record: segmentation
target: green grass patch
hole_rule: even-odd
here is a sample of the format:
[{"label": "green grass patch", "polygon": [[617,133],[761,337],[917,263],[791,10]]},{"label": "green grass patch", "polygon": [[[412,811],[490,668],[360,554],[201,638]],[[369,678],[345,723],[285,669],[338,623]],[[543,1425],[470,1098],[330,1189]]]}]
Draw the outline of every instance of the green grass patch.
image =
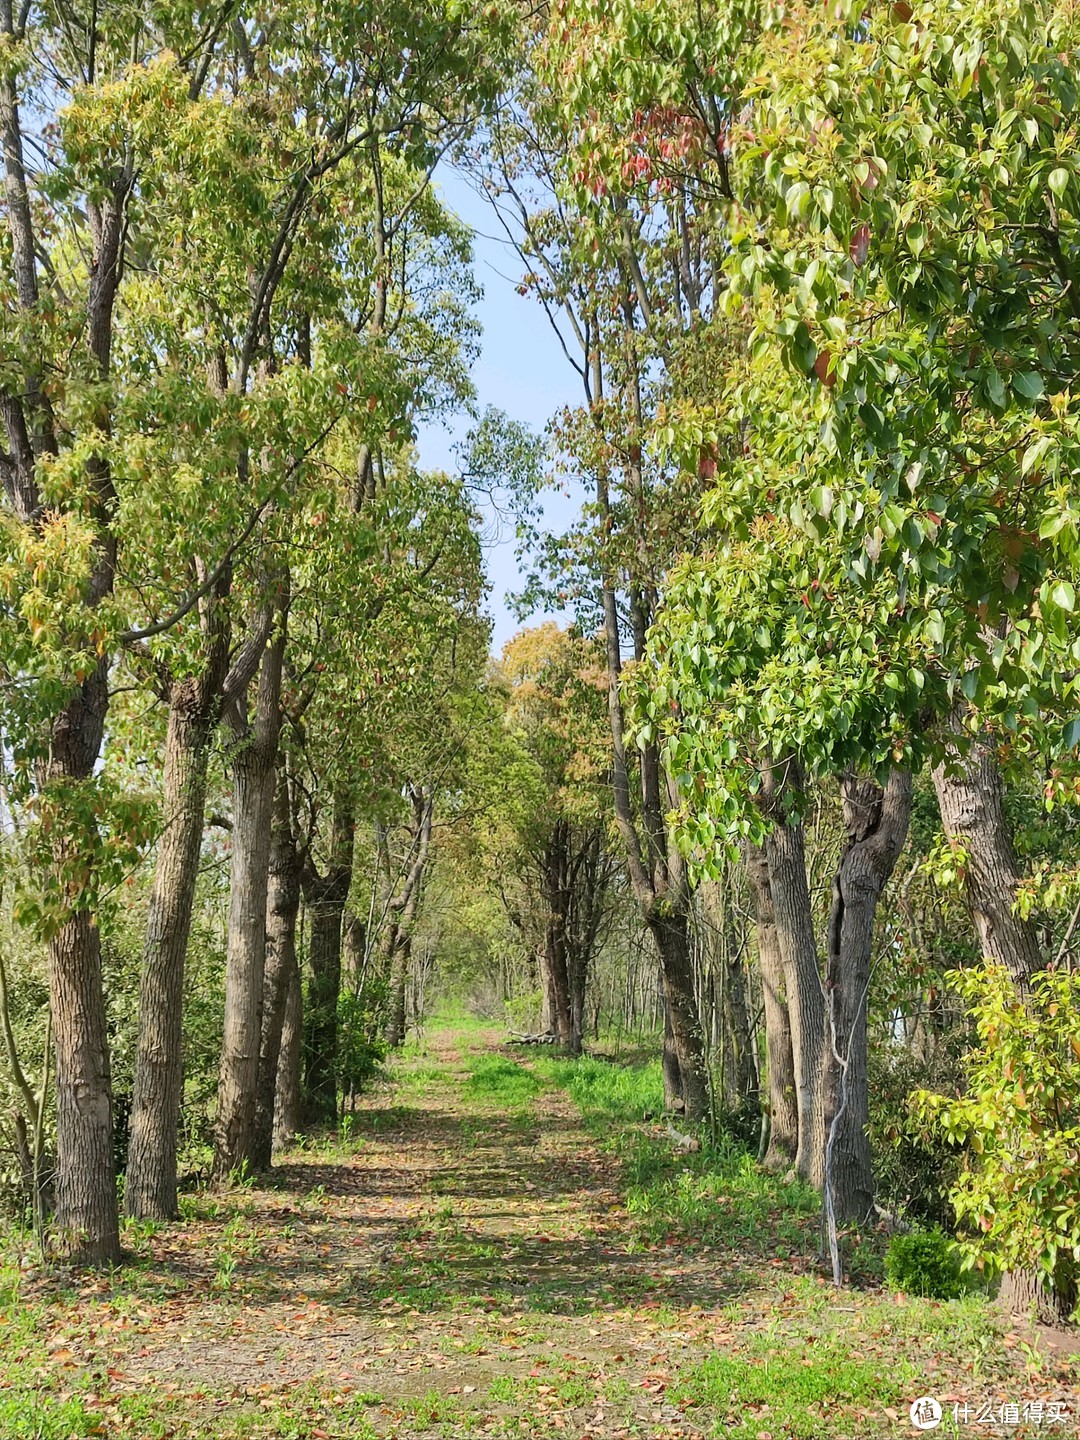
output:
[{"label": "green grass patch", "polygon": [[78,1399],[56,1400],[39,1391],[33,1394],[19,1393],[0,1394],[0,1434],[7,1440],[68,1440],[102,1434],[103,1418],[100,1412],[94,1412]]},{"label": "green grass patch", "polygon": [[669,1138],[643,1119],[663,1108],[663,1080],[659,1060],[633,1067],[594,1059],[571,1060],[540,1056],[532,1067],[544,1078],[566,1090],[580,1110],[587,1129],[621,1157],[627,1207],[640,1241],[654,1243],[672,1236],[784,1258],[816,1248],[819,1198],[808,1186],[784,1183],[758,1169],[755,1158],[739,1141],[723,1133],[714,1139],[702,1130],[700,1152],[676,1152]]},{"label": "green grass patch", "polygon": [[658,1113],[663,1108],[663,1083],[661,1066],[658,1060],[639,1066],[621,1065],[590,1058],[575,1060],[540,1055],[531,1067],[539,1074],[567,1092],[580,1109],[587,1124],[607,1121],[640,1122],[646,1112]]},{"label": "green grass patch", "polygon": [[464,1086],[470,1094],[494,1102],[507,1109],[519,1109],[525,1106],[543,1090],[545,1084],[535,1073],[514,1061],[498,1056],[482,1055],[469,1059],[467,1067],[470,1072]]},{"label": "green grass patch", "polygon": [[907,1363],[893,1361],[884,1375],[880,1361],[852,1357],[850,1349],[834,1344],[809,1344],[786,1340],[785,1348],[750,1357],[714,1353],[685,1373],[667,1393],[672,1401],[708,1410],[714,1434],[726,1440],[751,1440],[763,1430],[795,1440],[825,1440],[866,1428],[860,1419],[853,1427],[842,1421],[838,1412],[858,1408],[877,1410],[902,1398],[904,1382],[911,1377]]}]

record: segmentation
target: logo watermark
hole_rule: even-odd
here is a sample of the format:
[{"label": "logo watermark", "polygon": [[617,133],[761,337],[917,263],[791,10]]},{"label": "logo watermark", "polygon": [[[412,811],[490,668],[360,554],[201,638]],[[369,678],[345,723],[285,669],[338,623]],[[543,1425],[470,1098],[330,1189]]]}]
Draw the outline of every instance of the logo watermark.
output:
[{"label": "logo watermark", "polygon": [[[954,1403],[951,1408],[951,1417],[956,1427],[963,1425],[1005,1427],[1017,1426],[1021,1424],[1051,1427],[1067,1427],[1074,1417],[1072,1410],[1066,1401],[1029,1400],[1022,1402],[983,1403],[961,1402]],[[941,1425],[946,1412],[941,1402],[933,1396],[922,1396],[913,1401],[909,1410],[911,1425],[918,1430],[932,1430]]]}]

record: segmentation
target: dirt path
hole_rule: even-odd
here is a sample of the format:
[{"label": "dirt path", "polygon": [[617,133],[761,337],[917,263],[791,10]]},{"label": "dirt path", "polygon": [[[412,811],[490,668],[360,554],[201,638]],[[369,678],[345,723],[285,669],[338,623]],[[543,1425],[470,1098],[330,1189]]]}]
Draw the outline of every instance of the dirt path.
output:
[{"label": "dirt path", "polygon": [[[836,1297],[798,1252],[769,1260],[678,1236],[645,1244],[627,1211],[619,1159],[591,1139],[569,1099],[507,1058],[486,1073],[477,1058],[498,1052],[494,1035],[450,1032],[432,1035],[423,1053],[397,1066],[395,1081],[367,1099],[345,1144],[298,1153],[275,1170],[272,1187],[189,1199],[185,1223],[144,1236],[138,1266],[45,1306],[49,1384],[89,1387],[106,1434],[190,1437],[277,1436],[284,1440],[471,1433],[667,1437],[728,1433],[749,1440],[915,1434],[892,1391],[873,1377],[888,1374],[890,1353],[924,1356],[917,1377],[949,1403],[990,1396],[1063,1396],[1061,1373],[1016,1364],[1017,1349],[986,1328],[958,1337],[951,1357],[940,1357],[941,1336],[921,1334],[923,1312],[894,1316],[880,1298]],[[814,1343],[825,1329],[832,1338],[817,1347],[823,1367],[856,1366],[833,1411],[828,1386],[808,1394],[806,1415],[794,1421],[756,1383],[772,1364],[795,1364],[791,1384],[816,1373]],[[1063,1430],[982,1425],[967,1433],[1066,1434]],[[812,1359],[790,1360],[790,1346]]]}]

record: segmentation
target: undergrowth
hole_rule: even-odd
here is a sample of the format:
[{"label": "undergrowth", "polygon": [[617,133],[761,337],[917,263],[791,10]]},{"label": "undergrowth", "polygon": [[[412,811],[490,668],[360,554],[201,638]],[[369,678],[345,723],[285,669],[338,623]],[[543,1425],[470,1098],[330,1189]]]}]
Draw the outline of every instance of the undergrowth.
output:
[{"label": "undergrowth", "polygon": [[663,1108],[663,1085],[660,1061],[630,1067],[594,1059],[572,1060],[540,1056],[530,1069],[566,1091],[578,1107],[588,1131],[619,1155],[626,1187],[626,1207],[642,1240],[653,1243],[672,1237],[692,1237],[699,1243],[730,1248],[766,1250],[781,1257],[810,1251],[816,1244],[817,1195],[802,1183],[785,1183],[759,1170],[753,1154],[735,1138],[723,1132],[713,1139],[703,1130],[699,1152],[678,1151],[664,1129],[644,1120]]}]

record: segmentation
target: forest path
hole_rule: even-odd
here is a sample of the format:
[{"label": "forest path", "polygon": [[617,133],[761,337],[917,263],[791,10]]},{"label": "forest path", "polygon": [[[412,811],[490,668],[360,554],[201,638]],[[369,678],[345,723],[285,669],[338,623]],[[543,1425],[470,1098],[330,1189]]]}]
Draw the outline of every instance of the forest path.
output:
[{"label": "forest path", "polygon": [[[348,1136],[293,1152],[262,1187],[185,1197],[183,1222],[139,1236],[136,1264],[62,1297],[43,1294],[37,1325],[46,1356],[36,1373],[53,1394],[69,1390],[105,1428],[0,1431],[67,1440],[68,1433],[152,1437],[338,1440],[465,1434],[613,1437],[731,1436],[741,1440],[856,1440],[913,1433],[906,1406],[920,1392],[960,1401],[1069,1398],[1065,1361],[1032,1370],[983,1307],[931,1305],[852,1291],[838,1297],[814,1271],[812,1214],[790,1214],[758,1177],[741,1200],[713,1191],[703,1211],[693,1168],[656,1137],[617,1158],[596,1123],[587,1125],[545,1060],[521,1061],[483,1028],[432,1032],[359,1107]],[[645,1154],[662,1167],[662,1185],[643,1185],[633,1206],[627,1204],[628,1171]],[[762,1199],[771,1207],[734,1221],[731,1233],[699,1219]],[[1040,1426],[1002,1428],[1002,1434],[1066,1434]]]}]

